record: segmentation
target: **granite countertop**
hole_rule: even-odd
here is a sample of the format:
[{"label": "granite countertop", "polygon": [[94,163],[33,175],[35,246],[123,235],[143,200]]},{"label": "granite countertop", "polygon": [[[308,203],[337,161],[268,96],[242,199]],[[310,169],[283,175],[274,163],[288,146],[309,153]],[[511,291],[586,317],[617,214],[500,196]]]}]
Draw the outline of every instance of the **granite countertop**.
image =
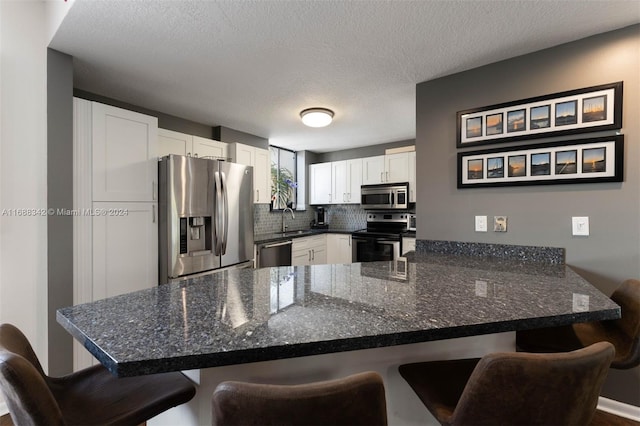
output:
[{"label": "granite countertop", "polygon": [[315,229],[295,230],[284,232],[285,233],[279,232],[263,234],[258,234],[254,236],[254,244],[261,244],[283,240],[287,240],[295,238],[305,237],[320,234],[328,234],[332,233],[347,234],[352,234],[354,230],[332,229],[326,228],[328,229]]},{"label": "granite countertop", "polygon": [[588,321],[620,318],[620,307],[565,265],[446,255],[418,253],[392,262],[380,262],[235,270],[221,272],[99,301],[57,310],[57,321],[116,376],[130,376],[379,347]]}]

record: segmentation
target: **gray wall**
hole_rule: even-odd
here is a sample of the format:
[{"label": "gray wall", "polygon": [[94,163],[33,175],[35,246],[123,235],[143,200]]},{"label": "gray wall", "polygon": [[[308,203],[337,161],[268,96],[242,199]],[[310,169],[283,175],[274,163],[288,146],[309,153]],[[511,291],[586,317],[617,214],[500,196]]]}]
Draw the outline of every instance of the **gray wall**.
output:
[{"label": "gray wall", "polygon": [[324,162],[328,162],[345,160],[375,156],[384,155],[386,149],[415,145],[415,140],[411,139],[410,140],[406,140],[388,143],[357,148],[331,152],[325,153],[318,153],[317,155],[315,163]]},{"label": "gray wall", "polygon": [[[566,249],[566,262],[605,293],[610,294],[617,285],[626,278],[640,278],[640,182],[638,164],[640,156],[640,104],[640,26],[636,25],[457,74],[418,84],[416,96],[416,116],[417,188],[418,239],[426,239],[562,247]],[[624,80],[623,125],[621,131],[625,136],[625,174],[623,183],[607,183],[496,188],[457,189],[456,111]],[[604,392],[605,397],[640,406],[640,367],[630,370],[611,370]],[[508,215],[508,233],[474,233],[474,215]],[[571,216],[589,216],[591,236],[574,238],[571,233]]]},{"label": "gray wall", "polygon": [[[48,48],[47,55],[47,208],[59,209],[73,209],[73,103],[72,99],[73,85],[72,57]],[[48,346],[49,374],[56,376],[71,373],[73,364],[72,337],[56,322],[56,309],[73,305],[73,218],[68,215],[47,215],[47,225],[48,313]]]},{"label": "gray wall", "polygon": [[73,94],[76,97],[109,105],[148,115],[153,116],[158,118],[158,126],[160,128],[211,139],[213,136],[213,127],[160,112],[124,102],[111,98],[77,89],[74,89]]},{"label": "gray wall", "polygon": [[268,149],[269,145],[269,140],[265,138],[240,131],[222,126],[217,126],[213,128],[213,139],[223,142],[228,143],[236,142],[264,149]]}]

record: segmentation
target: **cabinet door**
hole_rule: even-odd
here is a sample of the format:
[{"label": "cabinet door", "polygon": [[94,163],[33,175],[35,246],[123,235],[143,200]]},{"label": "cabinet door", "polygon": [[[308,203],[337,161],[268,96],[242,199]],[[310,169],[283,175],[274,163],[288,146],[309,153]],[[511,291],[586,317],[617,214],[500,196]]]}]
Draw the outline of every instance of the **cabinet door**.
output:
[{"label": "cabinet door", "polygon": [[362,184],[378,184],[384,182],[385,166],[385,156],[366,157],[362,159]]},{"label": "cabinet door", "polygon": [[331,191],[332,181],[331,177],[332,169],[331,163],[319,163],[317,164],[313,164],[309,166],[310,188],[309,204],[330,204],[332,200],[332,196]]},{"label": "cabinet door", "polygon": [[157,118],[94,102],[92,106],[92,135],[93,201],[155,201],[157,194]]},{"label": "cabinet door", "polygon": [[408,152],[403,152],[401,153],[391,154],[385,156],[385,181],[389,183],[405,182],[409,182],[408,157]]},{"label": "cabinet door", "polygon": [[331,177],[332,181],[332,204],[342,204],[347,203],[348,199],[347,178],[347,161],[337,161],[331,163],[332,169]]},{"label": "cabinet door", "polygon": [[179,155],[192,155],[193,147],[193,136],[165,129],[158,129],[158,157],[161,157],[172,154]]},{"label": "cabinet door", "polygon": [[231,149],[232,147],[232,152],[231,157],[233,162],[241,164],[250,166],[254,166],[255,160],[255,148],[251,146],[245,145],[238,143],[233,143]]},{"label": "cabinet door", "polygon": [[362,179],[362,159],[347,160],[347,202],[353,204],[360,204]]},{"label": "cabinet door", "polygon": [[225,159],[228,157],[228,153],[227,144],[217,141],[197,136],[193,136],[193,156],[198,157],[208,157],[216,159]]},{"label": "cabinet door", "polygon": [[327,246],[324,245],[320,246],[316,246],[311,249],[311,264],[317,265],[322,264],[326,264],[327,262],[327,254],[326,247]]},{"label": "cabinet door", "polygon": [[408,164],[409,176],[408,183],[409,181],[409,202],[416,202],[416,193],[417,195],[416,186],[416,153],[416,151],[409,152]]},{"label": "cabinet door", "polygon": [[100,299],[143,289],[151,288],[158,285],[158,262],[157,203],[93,203],[94,212],[93,223],[93,300]]},{"label": "cabinet door", "polygon": [[292,251],[292,266],[296,266],[309,265],[310,263],[310,251],[307,249],[302,249],[300,250]]},{"label": "cabinet door", "polygon": [[347,234],[327,234],[327,252],[326,259],[328,264],[346,264],[352,262],[351,240],[351,236]]},{"label": "cabinet door", "polygon": [[327,264],[327,238],[325,234],[322,234],[311,237],[307,237],[311,253],[311,264]]},{"label": "cabinet door", "polygon": [[268,204],[271,200],[271,179],[270,158],[269,151],[255,147],[254,158],[254,203]]}]

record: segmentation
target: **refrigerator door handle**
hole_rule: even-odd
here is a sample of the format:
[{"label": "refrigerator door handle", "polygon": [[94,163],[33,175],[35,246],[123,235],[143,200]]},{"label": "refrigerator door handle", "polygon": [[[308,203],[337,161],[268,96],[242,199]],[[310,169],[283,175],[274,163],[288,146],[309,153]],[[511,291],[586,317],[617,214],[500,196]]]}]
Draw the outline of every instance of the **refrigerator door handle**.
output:
[{"label": "refrigerator door handle", "polygon": [[221,208],[222,202],[222,185],[220,176],[220,172],[214,172],[214,177],[216,197],[216,207],[214,212],[215,218],[215,227],[214,231],[215,247],[215,256],[221,256],[222,244],[222,232],[223,228],[222,219]]},{"label": "refrigerator door handle", "polygon": [[228,239],[228,229],[229,225],[228,210],[229,210],[228,205],[228,200],[226,182],[226,176],[224,172],[220,172],[221,178],[222,187],[223,207],[223,229],[222,246],[222,250],[221,254],[226,254],[227,243]]}]

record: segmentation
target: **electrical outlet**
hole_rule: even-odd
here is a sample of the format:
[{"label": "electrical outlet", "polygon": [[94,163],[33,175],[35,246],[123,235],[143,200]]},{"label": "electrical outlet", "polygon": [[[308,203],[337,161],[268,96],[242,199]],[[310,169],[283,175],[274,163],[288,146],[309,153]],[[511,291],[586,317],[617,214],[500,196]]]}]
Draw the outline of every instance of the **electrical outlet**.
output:
[{"label": "electrical outlet", "polygon": [[589,236],[589,217],[572,217],[572,236]]},{"label": "electrical outlet", "polygon": [[478,232],[487,232],[487,216],[475,216],[475,231]]},{"label": "electrical outlet", "polygon": [[507,217],[505,216],[494,216],[494,232],[507,232]]}]

